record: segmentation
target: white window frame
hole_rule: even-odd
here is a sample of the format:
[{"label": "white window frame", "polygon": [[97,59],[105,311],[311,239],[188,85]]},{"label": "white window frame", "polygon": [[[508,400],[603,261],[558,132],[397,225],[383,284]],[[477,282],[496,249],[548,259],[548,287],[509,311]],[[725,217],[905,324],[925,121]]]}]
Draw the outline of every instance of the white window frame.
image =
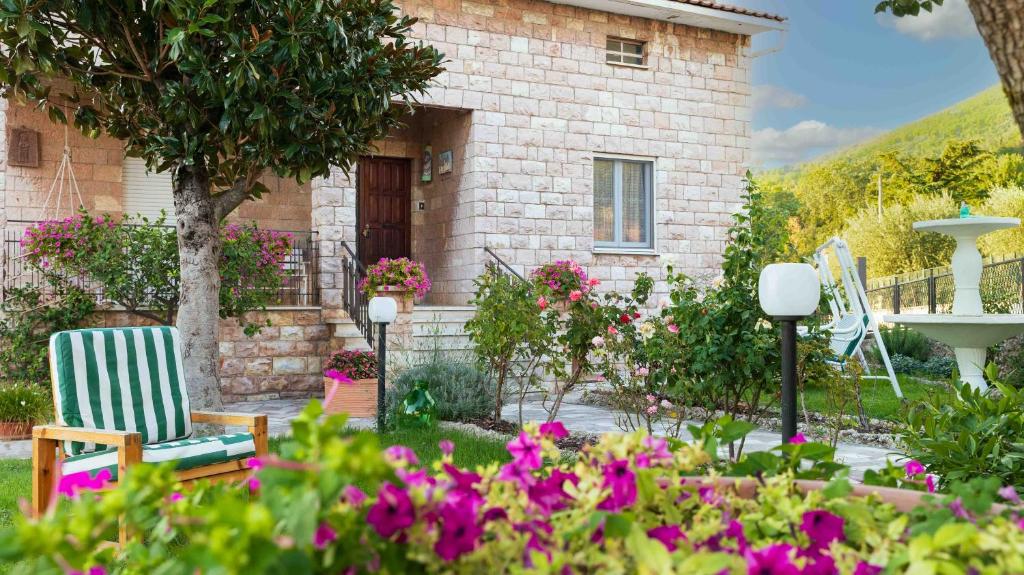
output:
[{"label": "white window frame", "polygon": [[[605,54],[605,60],[606,64],[621,66],[638,67],[642,68],[647,67],[647,42],[640,40],[623,38],[612,36],[606,37]],[[638,58],[637,54],[632,52],[628,52],[623,48],[627,45],[640,46],[639,63],[625,61],[625,58]],[[617,51],[608,47],[608,42],[617,42],[621,45]],[[618,60],[610,59],[617,56]]]},{"label": "white window frame", "polygon": [[[644,254],[652,255],[656,254],[656,226],[655,217],[656,195],[656,158],[631,156],[612,154],[595,154],[593,158],[594,164],[598,161],[608,161],[613,162],[613,206],[614,220],[613,229],[614,239],[610,241],[598,241],[595,236],[593,252],[598,253],[611,253]],[[648,237],[646,242],[622,242],[622,165],[627,163],[641,164],[645,167],[644,172],[644,180],[647,186],[647,196],[648,200],[646,208],[648,227],[647,231]],[[592,172],[591,178],[592,186],[594,185],[594,177]]]}]

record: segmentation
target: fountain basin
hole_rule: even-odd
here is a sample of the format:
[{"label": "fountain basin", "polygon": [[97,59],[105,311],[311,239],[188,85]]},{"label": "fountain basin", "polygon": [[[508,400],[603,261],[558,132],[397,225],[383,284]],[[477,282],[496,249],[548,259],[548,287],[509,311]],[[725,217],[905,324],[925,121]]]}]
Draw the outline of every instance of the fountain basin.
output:
[{"label": "fountain basin", "polygon": [[1024,333],[1024,314],[995,314],[973,315],[935,314],[890,314],[883,316],[883,321],[904,325],[917,331],[928,337],[942,342],[952,347],[979,348],[987,348],[1016,335]]},{"label": "fountain basin", "polygon": [[955,218],[921,221],[913,223],[913,229],[922,232],[935,232],[957,237],[969,238],[973,239],[985,234],[1002,229],[1018,227],[1020,223],[1019,218],[978,216],[966,218]]}]

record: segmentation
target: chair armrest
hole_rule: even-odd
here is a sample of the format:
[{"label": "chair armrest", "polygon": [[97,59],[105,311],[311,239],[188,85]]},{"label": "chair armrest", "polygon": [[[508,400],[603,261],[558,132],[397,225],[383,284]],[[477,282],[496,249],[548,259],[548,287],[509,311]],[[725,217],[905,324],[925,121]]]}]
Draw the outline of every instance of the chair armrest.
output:
[{"label": "chair armrest", "polygon": [[254,426],[258,426],[262,422],[265,427],[267,416],[264,414],[255,414],[236,412],[219,412],[191,411],[191,421],[195,423],[206,423],[227,425]]},{"label": "chair armrest", "polygon": [[55,425],[42,425],[33,427],[32,433],[33,439],[43,439],[61,441],[76,441],[122,447],[141,444],[141,433],[113,430],[105,430],[86,428],[67,427]]}]

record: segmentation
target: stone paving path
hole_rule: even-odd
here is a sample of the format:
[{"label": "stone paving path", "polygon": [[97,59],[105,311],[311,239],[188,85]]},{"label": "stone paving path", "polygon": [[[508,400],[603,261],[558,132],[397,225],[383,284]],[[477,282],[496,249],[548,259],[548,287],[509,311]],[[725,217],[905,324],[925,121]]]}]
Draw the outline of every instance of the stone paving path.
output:
[{"label": "stone paving path", "polygon": [[[225,411],[267,414],[269,432],[271,436],[287,435],[290,431],[290,420],[298,414],[307,403],[307,399],[284,399],[226,404]],[[571,399],[560,408],[559,418],[570,431],[591,433],[620,432],[612,411],[606,408],[574,403]],[[851,467],[851,476],[858,480],[866,469],[884,466],[885,459],[899,455],[888,449],[841,442],[838,446],[837,459]],[[747,436],[746,448],[753,451],[766,450],[779,444],[780,438],[777,432],[758,430]],[[0,443],[0,458],[31,458],[31,441],[10,441]],[[544,421],[547,415],[540,402],[528,401],[523,407],[524,419],[528,421]],[[372,428],[375,422],[368,418],[351,418],[348,423],[354,428]],[[506,419],[517,420],[517,405],[506,405],[504,413]],[[688,432],[684,431],[681,439],[687,440],[692,439]]]}]

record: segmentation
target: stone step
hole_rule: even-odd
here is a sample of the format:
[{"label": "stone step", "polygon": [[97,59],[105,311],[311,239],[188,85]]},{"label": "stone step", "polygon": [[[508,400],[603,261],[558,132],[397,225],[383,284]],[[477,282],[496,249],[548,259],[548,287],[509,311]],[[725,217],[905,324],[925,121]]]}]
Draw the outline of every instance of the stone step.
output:
[{"label": "stone step", "polygon": [[473,317],[475,310],[475,306],[419,306],[414,308],[413,313],[413,323],[431,323],[435,322],[456,323],[464,323]]},{"label": "stone step", "polygon": [[334,325],[334,329],[333,336],[337,338],[362,337],[362,333],[361,332],[354,322],[349,321],[344,323],[338,323]]}]

